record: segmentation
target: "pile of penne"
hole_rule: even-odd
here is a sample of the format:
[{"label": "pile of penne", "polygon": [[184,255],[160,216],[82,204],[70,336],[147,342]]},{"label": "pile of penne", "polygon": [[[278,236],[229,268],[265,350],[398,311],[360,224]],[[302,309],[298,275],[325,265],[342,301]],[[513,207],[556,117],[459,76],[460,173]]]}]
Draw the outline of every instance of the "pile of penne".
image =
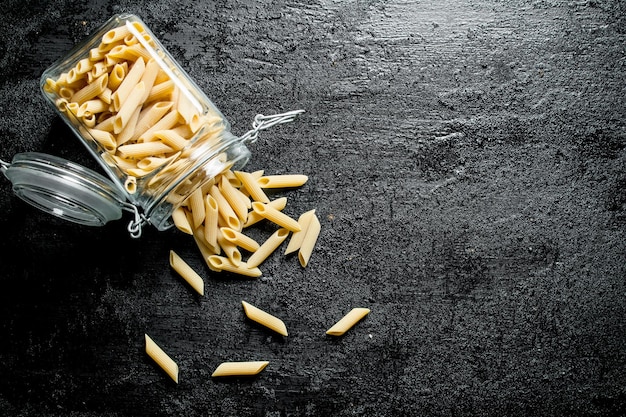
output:
[{"label": "pile of penne", "polygon": [[[193,236],[200,251],[209,268],[214,271],[225,271],[251,277],[259,277],[262,273],[258,266],[271,254],[292,234],[284,254],[289,254],[297,251],[300,264],[305,268],[308,264],[320,231],[320,224],[314,209],[301,214],[297,220],[289,216],[282,211],[286,206],[287,198],[283,197],[270,200],[265,190],[269,189],[299,187],[306,183],[309,178],[305,175],[263,175],[263,170],[252,173],[227,170],[202,187],[195,190],[183,204],[175,210],[172,216],[175,226],[180,230]],[[258,242],[244,233],[244,229],[253,225],[262,220],[269,221],[277,225],[277,230],[263,242]],[[196,277],[190,278],[190,282],[197,281]],[[249,254],[246,260],[243,254]]]},{"label": "pile of penne", "polygon": [[[140,23],[135,22],[111,30],[104,34],[99,44],[89,50],[89,56],[81,59],[70,69],[55,78],[47,78],[43,90],[52,97],[58,109],[79,131],[86,141],[95,141],[97,150],[108,165],[118,168],[127,177],[123,180],[131,194],[136,190],[136,179],[143,177],[170,163],[183,163],[191,153],[190,144],[201,144],[206,145],[220,142],[226,123],[218,110],[207,99],[200,103],[196,89],[188,81],[175,75],[175,64],[163,58],[151,36]],[[167,179],[167,174],[152,179],[147,185],[148,191]]]}]

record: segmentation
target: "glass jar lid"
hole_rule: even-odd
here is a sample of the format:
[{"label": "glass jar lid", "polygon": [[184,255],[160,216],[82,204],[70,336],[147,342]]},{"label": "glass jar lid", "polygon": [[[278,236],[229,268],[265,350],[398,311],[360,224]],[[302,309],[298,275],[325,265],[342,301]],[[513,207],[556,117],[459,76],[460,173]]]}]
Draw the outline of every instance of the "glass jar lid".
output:
[{"label": "glass jar lid", "polygon": [[46,154],[34,152],[27,152],[15,155],[11,163],[3,167],[4,174],[11,181],[15,194],[28,203],[46,212],[69,221],[85,225],[96,226],[101,226],[112,220],[116,220],[122,217],[122,211],[125,204],[125,195],[108,179],[92,170],[58,157]]}]

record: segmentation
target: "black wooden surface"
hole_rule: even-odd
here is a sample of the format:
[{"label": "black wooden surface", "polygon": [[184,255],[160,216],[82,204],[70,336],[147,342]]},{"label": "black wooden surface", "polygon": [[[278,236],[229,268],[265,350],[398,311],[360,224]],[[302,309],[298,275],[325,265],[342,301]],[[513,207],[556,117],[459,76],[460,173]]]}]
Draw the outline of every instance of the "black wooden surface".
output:
[{"label": "black wooden surface", "polygon": [[[626,7],[623,1],[433,1],[135,1],[4,1],[0,33],[0,159],[30,150],[51,153],[96,169],[96,164],[43,100],[38,87],[40,73],[116,12],[138,13],[230,121],[236,134],[247,132],[254,116],[302,108],[307,112],[294,123],[267,130],[252,148],[254,156],[246,169],[309,174],[309,184],[289,193],[288,215],[316,208],[323,228],[309,267],[302,269],[292,257],[272,256],[259,279],[230,279],[207,270],[189,237],[177,231],[146,230],[141,240],[131,239],[124,230],[129,217],[101,228],[77,227],[31,208],[12,194],[9,181],[0,177],[0,414],[10,416],[445,416],[617,415],[626,413],[626,246],[623,239],[626,225]],[[270,360],[270,365],[257,378],[216,381],[209,375],[220,362],[230,360]],[[245,320],[240,304],[242,298],[285,319],[290,337],[278,338]],[[206,297],[197,297],[168,266],[170,248],[187,258],[206,279]],[[180,383],[176,385],[145,356],[143,334],[148,333],[180,364]],[[330,339],[323,332],[353,306],[371,307],[371,314],[341,339]]]}]

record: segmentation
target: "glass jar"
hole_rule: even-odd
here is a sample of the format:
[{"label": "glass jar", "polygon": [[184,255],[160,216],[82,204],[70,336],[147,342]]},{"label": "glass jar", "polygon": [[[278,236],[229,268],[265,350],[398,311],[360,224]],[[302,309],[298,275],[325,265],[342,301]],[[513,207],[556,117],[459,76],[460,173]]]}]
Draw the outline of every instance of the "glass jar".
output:
[{"label": "glass jar", "polygon": [[174,225],[170,214],[196,189],[227,169],[237,170],[242,168],[251,156],[246,144],[256,139],[258,131],[279,123],[291,121],[302,110],[271,116],[257,115],[252,130],[240,137],[231,134],[229,122],[168,52],[140,18],[132,14],[120,14],[112,17],[91,36],[42,73],[40,84],[43,95],[97,161],[111,181],[97,173],[62,159],[38,153],[17,154],[11,165],[3,161],[1,169],[12,182],[15,193],[28,202],[52,214],[81,224],[100,225],[121,217],[123,208],[135,212],[135,221],[128,227],[132,234],[139,235],[142,223],[150,223],[159,230],[165,230]]}]

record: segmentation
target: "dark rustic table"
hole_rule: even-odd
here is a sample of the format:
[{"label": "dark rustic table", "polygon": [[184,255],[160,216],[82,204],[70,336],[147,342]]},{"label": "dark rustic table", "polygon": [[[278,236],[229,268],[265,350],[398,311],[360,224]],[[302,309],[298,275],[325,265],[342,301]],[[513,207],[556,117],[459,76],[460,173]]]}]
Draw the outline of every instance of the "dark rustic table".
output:
[{"label": "dark rustic table", "polygon": [[[233,133],[244,134],[257,113],[269,114],[301,108],[307,111],[296,122],[268,129],[252,147],[253,157],[246,169],[310,175],[305,187],[287,192],[289,215],[316,208],[323,228],[309,266],[303,269],[293,257],[273,256],[264,265],[259,279],[231,278],[207,270],[191,238],[176,230],[160,232],[148,227],[140,239],[129,238],[126,228],[129,216],[99,228],[75,225],[34,209],[15,196],[7,179],[0,177],[0,414],[8,416],[445,416],[623,415],[626,411],[626,104],[626,4],[622,1],[511,0],[405,1],[95,1],[8,1],[4,1],[0,29],[0,158],[8,162],[17,153],[36,151],[58,155],[97,170],[98,166],[41,96],[38,79],[45,69],[114,14],[128,11],[139,15],[231,122]],[[282,339],[244,319],[242,299],[283,317],[291,334]],[[256,378],[216,380],[210,374],[221,361],[268,360],[271,364]],[[168,266],[170,248],[187,258],[206,280],[206,296],[198,297]],[[180,365],[180,384],[173,383],[144,353],[144,333],[150,334]],[[340,339],[327,337],[324,330],[354,306],[371,308],[371,314]]]}]

